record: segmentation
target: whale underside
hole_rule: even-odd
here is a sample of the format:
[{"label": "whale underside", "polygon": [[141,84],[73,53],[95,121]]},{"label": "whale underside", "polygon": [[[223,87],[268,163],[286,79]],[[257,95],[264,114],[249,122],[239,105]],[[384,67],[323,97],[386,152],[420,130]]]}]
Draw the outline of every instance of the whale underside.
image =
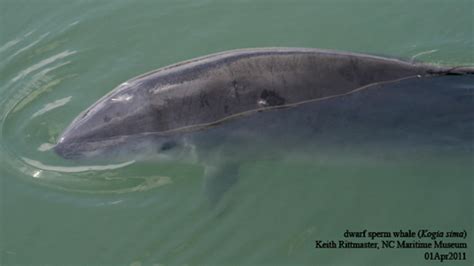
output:
[{"label": "whale underside", "polygon": [[266,48],[230,51],[190,60],[144,74],[122,84],[80,114],[62,134],[54,150],[65,159],[90,159],[94,158],[156,153],[159,158],[182,161],[194,154],[205,169],[210,201],[216,203],[237,179],[242,161],[279,158],[290,152],[303,152],[310,158],[313,154],[333,150],[355,150],[368,145],[379,152],[390,153],[391,148],[411,150],[417,148],[432,151],[456,150],[471,152],[474,110],[472,98],[474,80],[473,69],[468,67],[444,67],[367,55],[305,48]]}]

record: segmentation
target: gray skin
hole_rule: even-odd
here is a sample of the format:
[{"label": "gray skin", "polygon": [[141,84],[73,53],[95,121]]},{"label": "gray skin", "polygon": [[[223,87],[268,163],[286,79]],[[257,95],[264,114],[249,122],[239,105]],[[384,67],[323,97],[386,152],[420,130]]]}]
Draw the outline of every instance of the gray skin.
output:
[{"label": "gray skin", "polygon": [[206,167],[205,172],[209,179],[215,179],[221,176],[229,176],[233,181],[238,174],[238,163],[227,156],[220,160],[226,162],[209,164],[202,158],[223,157],[209,152],[203,155],[201,146],[209,150],[209,142],[199,145],[194,138],[185,137],[197,131],[200,137],[210,128],[234,119],[258,114],[262,111],[288,107],[293,107],[306,103],[339,97],[380,84],[386,84],[413,78],[474,73],[474,69],[467,67],[443,67],[369,55],[305,48],[261,48],[229,51],[210,55],[164,67],[129,80],[120,85],[79,115],[63,133],[54,149],[61,156],[67,159],[93,158],[113,155],[141,153],[145,150],[151,150],[168,159],[181,160],[197,150],[197,155]]}]

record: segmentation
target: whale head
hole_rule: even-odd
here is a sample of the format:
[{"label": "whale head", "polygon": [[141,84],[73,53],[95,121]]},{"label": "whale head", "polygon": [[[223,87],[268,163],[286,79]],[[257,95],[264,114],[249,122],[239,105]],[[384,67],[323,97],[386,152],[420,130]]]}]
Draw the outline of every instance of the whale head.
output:
[{"label": "whale head", "polygon": [[160,134],[160,115],[164,110],[153,105],[148,94],[137,85],[123,84],[105,96],[83,112],[68,126],[60,136],[54,150],[57,154],[66,159],[77,159],[120,158],[134,156],[155,154],[161,159],[174,158],[183,152],[185,145],[180,137],[173,135]]}]

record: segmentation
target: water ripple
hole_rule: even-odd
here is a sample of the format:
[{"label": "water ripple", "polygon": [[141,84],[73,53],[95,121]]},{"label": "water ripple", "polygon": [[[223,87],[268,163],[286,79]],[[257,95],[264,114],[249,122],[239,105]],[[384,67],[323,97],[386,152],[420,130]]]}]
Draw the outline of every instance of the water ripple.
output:
[{"label": "water ripple", "polygon": [[[60,160],[51,150],[54,146],[56,136],[63,126],[55,119],[60,114],[56,110],[71,103],[73,96],[62,90],[67,81],[76,76],[67,66],[77,59],[70,57],[78,52],[71,43],[70,47],[57,48],[65,42],[65,36],[70,36],[81,20],[75,20],[68,24],[56,30],[51,30],[39,36],[34,37],[39,30],[32,30],[5,43],[0,46],[0,54],[9,53],[8,57],[0,63],[0,75],[6,79],[0,87],[2,95],[0,99],[0,161],[2,161],[2,172],[8,173],[4,177],[17,177],[39,185],[61,190],[88,193],[126,193],[147,190],[172,183],[170,177],[152,175],[138,176],[126,173],[129,167],[134,167],[135,161],[129,161],[116,164],[68,166],[68,162]],[[119,202],[112,202],[106,204],[116,204]]]},{"label": "water ripple", "polygon": [[42,162],[27,158],[21,157],[26,163],[39,169],[57,172],[66,173],[77,173],[89,171],[99,171],[112,170],[122,168],[131,165],[136,161],[129,161],[122,163],[118,164],[100,165],[95,165],[77,166],[71,167],[59,166],[47,165],[42,163]]},{"label": "water ripple", "polygon": [[45,113],[62,106],[66,104],[71,100],[72,96],[67,96],[69,97],[62,98],[50,103],[48,103],[42,108],[33,114],[32,117],[33,118],[37,116],[39,116]]},{"label": "water ripple", "polygon": [[10,81],[15,82],[31,73],[32,72],[37,70],[56,61],[57,60],[64,58],[68,56],[76,53],[76,51],[71,51],[67,50],[53,56],[43,60],[36,64],[27,68],[22,71]]}]

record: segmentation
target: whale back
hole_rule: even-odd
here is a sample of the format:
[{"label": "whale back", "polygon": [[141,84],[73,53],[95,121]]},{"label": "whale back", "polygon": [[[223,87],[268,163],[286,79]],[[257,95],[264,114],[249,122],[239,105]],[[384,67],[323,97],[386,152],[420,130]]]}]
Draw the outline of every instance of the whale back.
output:
[{"label": "whale back", "polygon": [[198,129],[220,123],[226,120],[260,111],[293,106],[304,102],[318,100],[345,94],[375,83],[389,82],[401,79],[431,75],[436,67],[417,63],[416,64],[396,59],[350,53],[345,53],[314,49],[258,49],[254,50],[240,50],[217,54],[181,63],[152,72],[130,80],[129,83],[136,83],[149,98],[156,113],[156,126],[153,132],[162,132]]}]

